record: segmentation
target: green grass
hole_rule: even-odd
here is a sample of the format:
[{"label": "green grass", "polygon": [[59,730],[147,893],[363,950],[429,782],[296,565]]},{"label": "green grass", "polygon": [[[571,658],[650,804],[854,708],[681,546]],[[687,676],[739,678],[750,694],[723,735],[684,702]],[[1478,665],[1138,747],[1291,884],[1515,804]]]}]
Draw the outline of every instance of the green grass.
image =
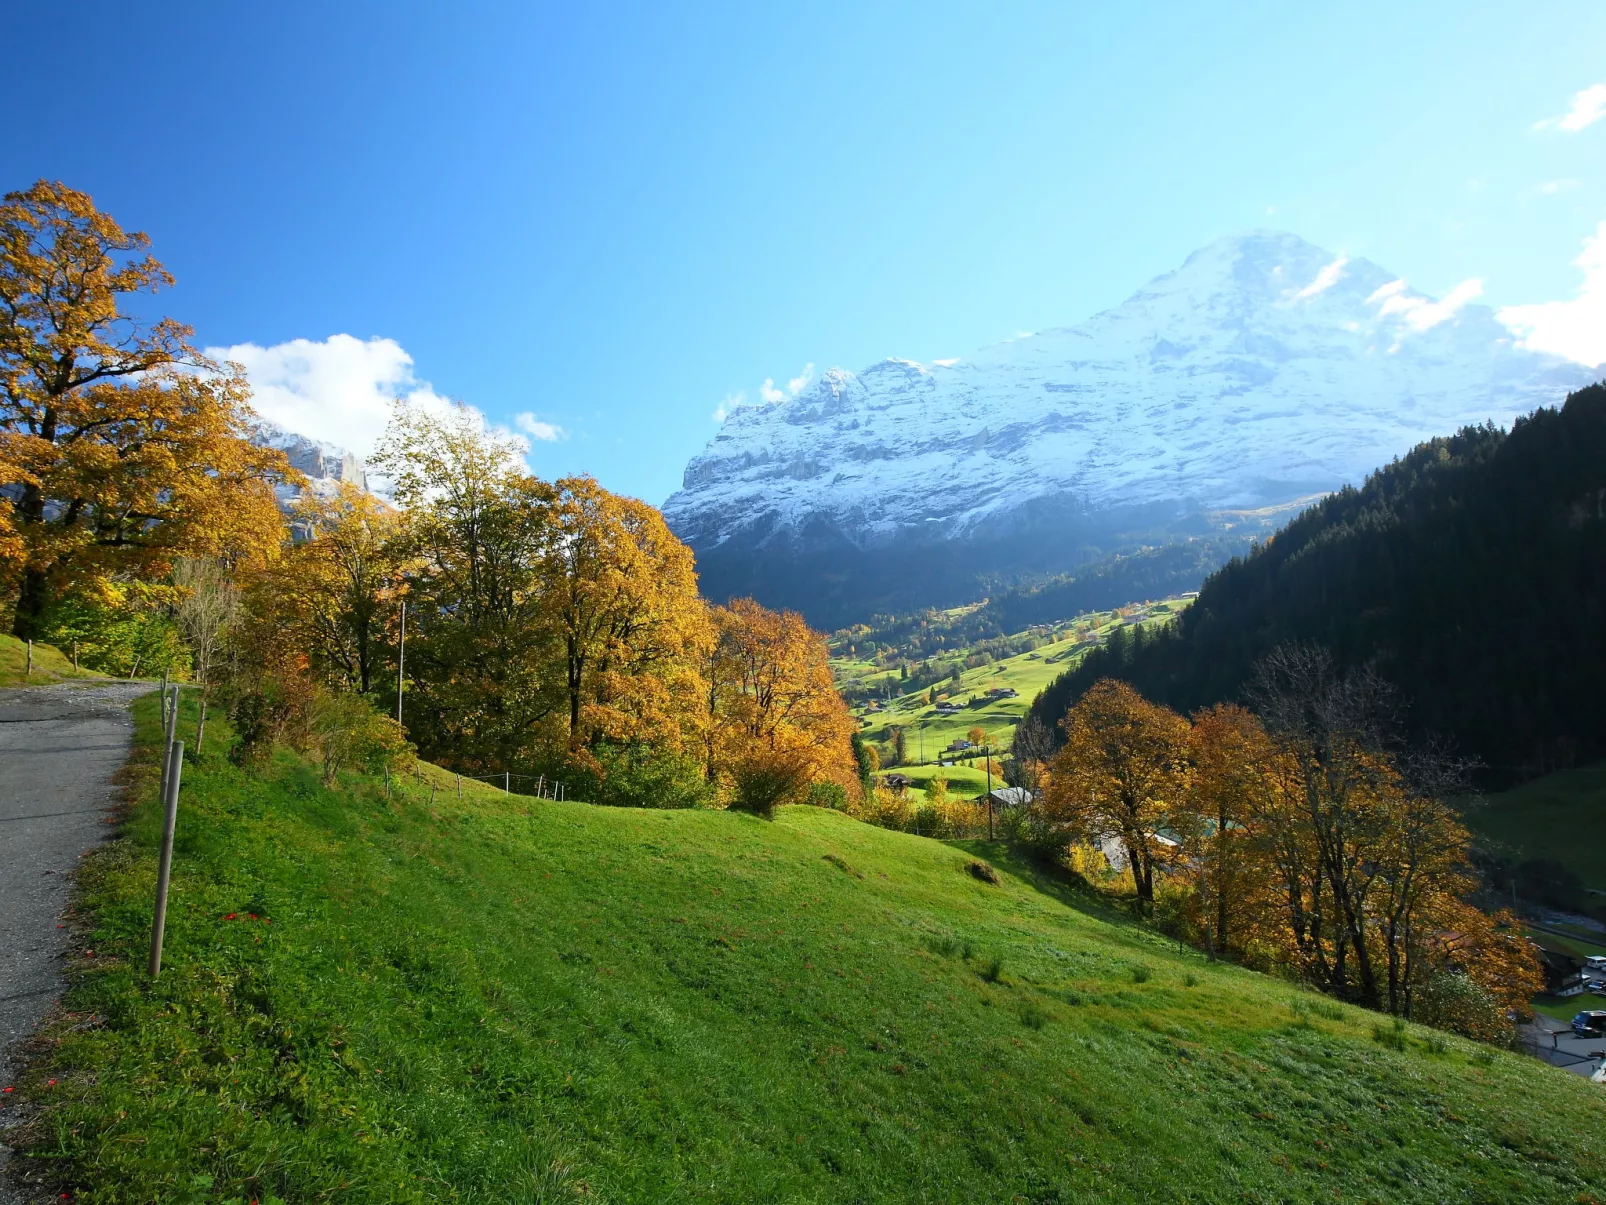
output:
[{"label": "green grass", "polygon": [[1484,805],[1468,809],[1467,821],[1475,831],[1511,851],[1516,860],[1547,859],[1562,863],[1575,871],[1586,887],[1606,893],[1606,762],[1592,766],[1557,772],[1488,797]]},{"label": "green grass", "polygon": [[[772,823],[739,813],[631,811],[537,801],[473,786],[461,802],[442,771],[390,798],[371,781],[327,792],[309,766],[288,754],[247,775],[212,756],[185,771],[164,974],[154,985],[142,976],[158,819],[150,801],[155,700],[137,706],[141,750],[131,776],[138,801],[123,838],[85,860],[69,1011],[11,1101],[45,1106],[19,1138],[25,1167],[88,1205],[158,1202],[556,1202],[1587,1201],[1606,1194],[1606,1096],[1579,1077],[1410,1026],[1373,1040],[1374,1016],[1181,949],[985,842],[941,843],[873,828],[826,810],[783,808]],[[967,871],[974,858],[999,870],[997,886]]]},{"label": "green grass", "polygon": [[[887,741],[891,725],[901,725],[906,729],[907,755],[911,763],[935,763],[942,759],[944,748],[955,739],[967,738],[970,728],[981,727],[998,749],[1007,749],[1014,730],[1038,693],[1059,675],[1076,664],[1093,643],[1066,638],[1037,649],[962,672],[959,682],[938,684],[951,701],[963,705],[958,715],[939,715],[927,700],[927,690],[894,696],[889,705],[876,711],[855,707],[865,739],[880,743]],[[879,671],[872,663],[861,660],[836,659],[832,663],[839,682],[884,682],[895,692],[901,688],[895,671]],[[1150,605],[1144,626],[1166,621],[1185,607],[1189,600],[1177,599]],[[990,687],[1010,687],[1020,692],[1016,698],[995,700],[978,707],[963,706],[971,697],[982,698]],[[1093,634],[1106,635],[1120,623],[1112,611],[1085,617]]]},{"label": "green grass", "polygon": [[36,642],[33,651],[33,671],[31,677],[27,672],[27,643],[12,636],[0,636],[0,687],[20,686],[30,684],[46,684],[69,679],[100,677],[89,671],[75,670],[69,657],[52,646]]}]

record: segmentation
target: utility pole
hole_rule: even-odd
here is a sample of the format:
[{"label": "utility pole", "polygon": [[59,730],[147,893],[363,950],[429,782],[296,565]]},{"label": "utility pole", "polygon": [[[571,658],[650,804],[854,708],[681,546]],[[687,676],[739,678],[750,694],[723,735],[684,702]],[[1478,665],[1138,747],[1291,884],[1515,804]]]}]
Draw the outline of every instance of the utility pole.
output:
[{"label": "utility pole", "polygon": [[403,680],[405,653],[405,636],[406,604],[404,598],[401,602],[400,623],[400,634],[398,656],[398,672],[397,722],[400,727],[402,723],[402,702]]}]

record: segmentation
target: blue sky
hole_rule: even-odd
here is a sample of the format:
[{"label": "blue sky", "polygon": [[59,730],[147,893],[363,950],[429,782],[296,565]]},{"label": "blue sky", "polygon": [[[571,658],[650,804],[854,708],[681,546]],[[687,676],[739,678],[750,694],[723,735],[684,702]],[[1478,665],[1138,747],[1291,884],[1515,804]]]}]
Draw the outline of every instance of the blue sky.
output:
[{"label": "blue sky", "polygon": [[585,4],[85,4],[16,5],[8,18],[10,119],[0,158],[7,189],[45,175],[87,190],[125,225],[146,230],[180,283],[163,301],[207,346],[240,348],[263,390],[325,436],[360,444],[382,399],[398,389],[460,398],[532,435],[531,466],[544,475],[589,470],[609,487],[660,503],[714,429],[717,407],[832,365],[957,356],[1020,331],[1069,324],[1117,302],[1212,238],[1262,225],[1290,230],[1336,252],[1369,257],[1436,295],[1475,277],[1495,306],[1569,301],[1585,279],[1576,260],[1606,219],[1606,118],[1606,7],[1598,2],[1307,4]]}]

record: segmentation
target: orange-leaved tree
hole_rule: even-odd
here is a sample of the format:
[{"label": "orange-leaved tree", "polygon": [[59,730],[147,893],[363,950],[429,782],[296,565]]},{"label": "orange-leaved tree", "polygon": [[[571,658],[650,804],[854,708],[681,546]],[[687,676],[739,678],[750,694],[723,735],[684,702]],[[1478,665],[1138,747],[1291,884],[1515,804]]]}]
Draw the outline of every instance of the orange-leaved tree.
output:
[{"label": "orange-leaved tree", "polygon": [[550,536],[541,568],[545,618],[565,694],[570,752],[578,758],[598,741],[649,742],[677,752],[695,748],[702,720],[700,666],[713,639],[706,608],[698,594],[693,554],[668,528],[659,512],[644,502],[610,493],[588,476],[559,479],[553,486]]},{"label": "orange-leaved tree", "polygon": [[172,283],[169,274],[145,252],[146,236],[125,231],[84,193],[44,180],[0,202],[0,470],[11,510],[0,538],[6,600],[13,604],[13,634],[27,638],[42,636],[51,605],[76,581],[125,573],[162,577],[178,556],[211,556],[234,562],[272,555],[279,543],[273,483],[292,475],[283,454],[247,443],[248,392],[242,378],[223,374],[189,345],[190,329],[168,318],[147,323],[122,308],[123,297]]},{"label": "orange-leaved tree", "polygon": [[1096,683],[1069,711],[1062,723],[1066,742],[1052,762],[1042,808],[1044,817],[1071,840],[1091,841],[1113,836],[1125,847],[1140,902],[1146,908],[1153,905],[1156,868],[1174,861],[1180,852],[1179,838],[1187,822],[1189,721],[1169,709],[1149,702],[1128,684],[1108,679]]},{"label": "orange-leaved tree", "polygon": [[[743,782],[762,782],[776,788],[774,798],[758,810],[798,797],[813,783],[834,783],[846,794],[859,790],[859,777],[852,741],[856,726],[831,677],[827,640],[794,611],[771,611],[749,598],[711,609],[716,636],[706,672],[708,717],[705,751],[710,776],[729,775],[736,783],[739,795],[756,793]],[[770,769],[783,764],[791,768],[786,775],[771,774]]]},{"label": "orange-leaved tree", "polygon": [[1276,908],[1276,871],[1263,842],[1258,822],[1272,810],[1271,794],[1276,788],[1276,750],[1258,717],[1240,705],[1220,704],[1195,714],[1188,738],[1192,773],[1188,806],[1194,815],[1188,850],[1193,857],[1199,927],[1209,955],[1243,958],[1253,948],[1258,956],[1269,946],[1284,947]]}]

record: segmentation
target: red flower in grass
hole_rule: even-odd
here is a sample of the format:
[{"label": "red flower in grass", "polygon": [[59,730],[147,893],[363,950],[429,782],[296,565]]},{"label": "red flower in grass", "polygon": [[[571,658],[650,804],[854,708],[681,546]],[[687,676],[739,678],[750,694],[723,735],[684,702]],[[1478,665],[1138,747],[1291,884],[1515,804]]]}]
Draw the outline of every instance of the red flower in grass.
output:
[{"label": "red flower in grass", "polygon": [[253,921],[258,919],[257,914],[248,914],[249,919],[253,920]]},{"label": "red flower in grass", "polygon": [[0,1094],[10,1094],[14,1092],[14,1086],[7,1086],[0,1090]]},{"label": "red flower in grass", "polygon": [[48,1087],[52,1087],[56,1086],[58,1081],[55,1079],[50,1079],[47,1084]]},{"label": "red flower in grass", "polygon": [[231,912],[223,918],[226,921],[230,921],[236,919],[238,913]]}]

